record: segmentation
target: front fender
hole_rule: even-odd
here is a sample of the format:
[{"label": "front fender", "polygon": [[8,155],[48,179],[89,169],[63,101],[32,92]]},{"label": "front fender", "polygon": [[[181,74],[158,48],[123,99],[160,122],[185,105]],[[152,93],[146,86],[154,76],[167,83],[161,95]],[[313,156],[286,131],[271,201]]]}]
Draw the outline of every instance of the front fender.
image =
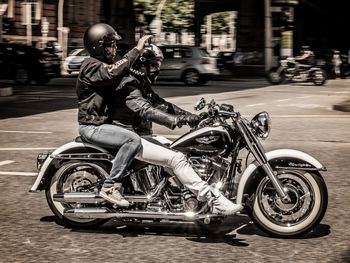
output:
[{"label": "front fender", "polygon": [[[299,169],[306,170],[325,171],[326,169],[320,162],[313,157],[303,152],[295,150],[287,149],[280,149],[272,151],[266,153],[266,156],[270,164],[274,169],[278,168],[283,169]],[[248,166],[242,175],[239,184],[237,194],[237,204],[241,204],[243,201],[243,194],[251,194],[255,192],[257,184],[265,176],[262,168],[258,162],[254,161]]]},{"label": "front fender", "polygon": [[100,147],[88,143],[72,141],[59,147],[53,152],[49,155],[42,165],[39,171],[36,181],[32,187],[29,191],[32,192],[38,192],[44,189],[48,181],[59,167],[56,167],[55,161],[55,156],[59,154],[74,153],[80,153],[97,152],[104,153],[108,154],[108,151]]}]

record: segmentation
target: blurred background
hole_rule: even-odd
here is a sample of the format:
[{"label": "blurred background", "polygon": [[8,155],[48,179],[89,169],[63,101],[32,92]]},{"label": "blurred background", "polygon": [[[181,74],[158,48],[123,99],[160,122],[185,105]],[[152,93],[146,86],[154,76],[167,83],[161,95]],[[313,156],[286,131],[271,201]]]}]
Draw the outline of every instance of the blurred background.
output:
[{"label": "blurred background", "polygon": [[[332,58],[337,51],[341,58],[345,78],[349,70],[350,39],[345,29],[349,26],[347,1],[303,0],[158,0],[0,0],[0,44],[0,64],[6,64],[6,58],[13,60],[10,53],[31,53],[26,56],[38,61],[36,68],[43,68],[42,72],[31,72],[25,67],[21,67],[18,74],[2,71],[2,78],[12,78],[24,82],[28,81],[27,75],[43,85],[52,77],[77,72],[82,62],[88,55],[83,49],[82,37],[87,27],[92,24],[102,22],[112,25],[123,38],[118,47],[121,54],[131,48],[141,35],[152,32],[156,45],[181,45],[197,46],[215,58],[219,72],[235,76],[246,75],[262,75],[272,67],[277,65],[279,58],[296,55],[303,45],[309,45],[324,68],[332,73]],[[18,44],[34,47],[35,51],[16,46]]]}]

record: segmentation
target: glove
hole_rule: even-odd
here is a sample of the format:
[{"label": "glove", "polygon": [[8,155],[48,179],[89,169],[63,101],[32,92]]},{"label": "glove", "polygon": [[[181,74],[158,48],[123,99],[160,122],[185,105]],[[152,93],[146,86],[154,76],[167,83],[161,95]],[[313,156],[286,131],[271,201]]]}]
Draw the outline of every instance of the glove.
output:
[{"label": "glove", "polygon": [[197,126],[201,120],[199,116],[195,114],[189,114],[185,115],[181,115],[177,117],[176,124],[179,128],[183,126],[182,125],[186,124],[190,126],[191,127]]}]

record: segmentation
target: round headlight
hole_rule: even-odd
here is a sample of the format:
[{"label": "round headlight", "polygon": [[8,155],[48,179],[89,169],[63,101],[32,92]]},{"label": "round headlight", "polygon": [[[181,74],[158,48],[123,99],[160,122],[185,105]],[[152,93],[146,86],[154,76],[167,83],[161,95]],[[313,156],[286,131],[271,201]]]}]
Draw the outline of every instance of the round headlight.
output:
[{"label": "round headlight", "polygon": [[268,137],[270,130],[270,126],[271,126],[270,122],[270,118],[268,113],[266,112],[262,112],[258,114],[251,120],[251,125],[254,131],[257,136],[263,139],[265,139]]}]

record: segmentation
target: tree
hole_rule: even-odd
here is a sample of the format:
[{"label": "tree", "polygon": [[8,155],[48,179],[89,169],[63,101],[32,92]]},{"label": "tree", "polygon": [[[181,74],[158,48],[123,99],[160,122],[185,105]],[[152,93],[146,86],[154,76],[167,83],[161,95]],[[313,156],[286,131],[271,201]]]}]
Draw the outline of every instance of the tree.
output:
[{"label": "tree", "polygon": [[[175,32],[179,33],[184,32],[193,32],[194,6],[194,0],[167,0],[161,13],[162,27],[162,31],[167,32]],[[147,26],[146,17],[150,15],[155,15],[158,6],[161,0],[134,0],[134,5],[138,8],[144,11],[135,15],[139,23]]]}]

